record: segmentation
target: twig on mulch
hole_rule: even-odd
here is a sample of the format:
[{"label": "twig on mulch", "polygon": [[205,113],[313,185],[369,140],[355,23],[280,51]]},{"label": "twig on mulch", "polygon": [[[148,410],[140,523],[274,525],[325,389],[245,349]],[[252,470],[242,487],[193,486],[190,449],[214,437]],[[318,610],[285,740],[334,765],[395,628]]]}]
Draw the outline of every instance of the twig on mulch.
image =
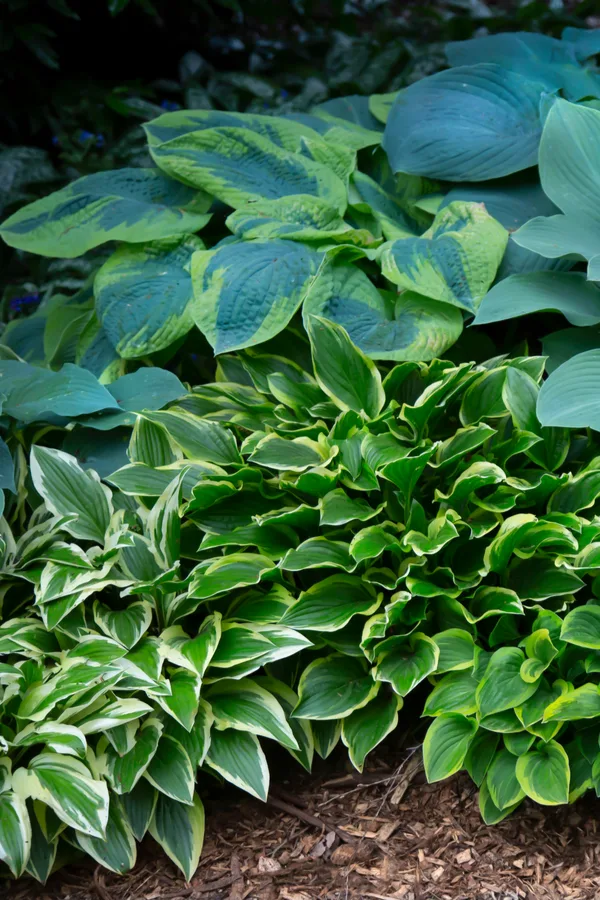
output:
[{"label": "twig on mulch", "polygon": [[101,900],[111,900],[110,895],[105,886],[101,867],[99,864],[94,871],[93,880],[94,888]]},{"label": "twig on mulch", "polygon": [[243,900],[243,893],[244,883],[238,854],[234,852],[231,857],[231,861],[230,865],[231,871],[231,891],[229,896],[229,900]]},{"label": "twig on mulch", "polygon": [[355,839],[350,836],[342,829],[330,822],[322,819],[292,805],[283,801],[276,797],[269,796],[267,802],[270,805],[324,831],[332,831],[344,842],[350,844],[356,843]]}]

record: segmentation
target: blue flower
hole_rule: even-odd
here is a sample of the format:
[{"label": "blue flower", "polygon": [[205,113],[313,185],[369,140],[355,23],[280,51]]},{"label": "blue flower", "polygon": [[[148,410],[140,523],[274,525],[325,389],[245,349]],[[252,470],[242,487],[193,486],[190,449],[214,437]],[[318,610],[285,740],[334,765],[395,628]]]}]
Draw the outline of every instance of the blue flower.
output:
[{"label": "blue flower", "polygon": [[167,111],[176,111],[180,109],[180,105],[172,101],[165,99],[163,99],[160,104],[161,108]]},{"label": "blue flower", "polygon": [[94,134],[86,130],[81,130],[79,136],[79,140],[82,144],[87,142],[91,139],[94,138]]},{"label": "blue flower", "polygon": [[286,89],[282,88],[281,87],[280,94],[280,99],[285,100],[289,97],[289,93]]},{"label": "blue flower", "polygon": [[105,139],[104,135],[100,133],[96,135],[96,147],[100,148],[104,147],[105,143]]},{"label": "blue flower", "polygon": [[56,147],[60,146],[61,142],[59,137],[57,135],[53,135],[51,139],[52,145]]},{"label": "blue flower", "polygon": [[40,301],[39,293],[35,293],[16,297],[11,300],[9,304],[11,310],[20,311],[27,307],[32,307],[38,305]]}]

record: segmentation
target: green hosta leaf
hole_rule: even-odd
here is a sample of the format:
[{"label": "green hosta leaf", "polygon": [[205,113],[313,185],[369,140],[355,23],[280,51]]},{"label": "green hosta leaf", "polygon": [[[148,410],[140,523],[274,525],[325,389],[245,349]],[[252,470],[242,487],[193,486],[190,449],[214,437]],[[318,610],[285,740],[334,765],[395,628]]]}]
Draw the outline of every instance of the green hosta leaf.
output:
[{"label": "green hosta leaf", "polygon": [[507,582],[510,589],[515,591],[523,600],[537,600],[555,596],[567,595],[579,591],[584,585],[582,579],[575,573],[556,567],[553,560],[547,559],[532,558],[513,563],[508,573]]},{"label": "green hosta leaf", "polygon": [[98,318],[109,340],[122,358],[136,358],[159,351],[185,335],[194,325],[189,308],[193,293],[190,271],[192,253],[204,248],[203,241],[192,235],[171,237],[139,246],[124,246],[118,249],[99,270],[94,280],[95,307]]},{"label": "green hosta leaf", "polygon": [[[292,195],[310,195],[320,197],[337,210],[343,213],[346,203],[346,193],[343,181],[328,166],[302,155],[285,150],[267,138],[243,128],[226,126],[191,132],[149,147],[156,164],[170,176],[191,186],[201,188],[235,209],[252,201],[272,200]],[[316,138],[317,143],[322,144],[321,139]],[[272,177],[275,170],[278,177]]]},{"label": "green hosta leaf", "polygon": [[340,568],[350,572],[357,566],[349,552],[350,544],[339,541],[332,541],[324,537],[315,537],[307,540],[300,544],[297,548],[289,550],[279,564],[280,568],[286,571],[300,571],[318,568]]},{"label": "green hosta leaf", "polygon": [[517,778],[516,771],[518,758],[507,750],[500,750],[495,756],[487,772],[486,783],[494,806],[501,810],[512,807],[522,799],[525,795]]},{"label": "green hosta leaf", "polygon": [[380,604],[380,599],[372,586],[367,584],[358,577],[340,574],[331,576],[317,582],[301,594],[298,600],[290,606],[281,619],[280,624],[302,631],[334,632],[342,628],[356,615],[372,615]]},{"label": "green hosta leaf", "polygon": [[385,651],[378,660],[374,673],[377,680],[391,683],[397,694],[404,697],[417,685],[436,670],[439,658],[439,649],[436,643],[426,635],[417,633],[404,643],[396,648]]},{"label": "green hosta leaf", "polygon": [[450,776],[462,768],[467,752],[477,730],[477,721],[455,713],[449,713],[438,718],[432,723],[428,730],[423,743],[423,755],[426,777],[430,783],[438,781]]},{"label": "green hosta leaf", "polygon": [[163,734],[149,764],[143,774],[150,784],[168,797],[192,806],[194,790],[194,774],[189,757],[179,742],[168,734]]},{"label": "green hosta leaf", "polygon": [[486,774],[495,755],[499,740],[499,735],[491,733],[482,729],[479,729],[472,741],[464,761],[464,767],[469,774],[476,785],[481,786],[484,781]]},{"label": "green hosta leaf", "polygon": [[298,687],[299,702],[293,712],[293,716],[299,718],[322,720],[344,718],[354,711],[363,707],[377,695],[380,685],[376,683],[359,659],[339,655],[334,655],[312,661],[303,672]]},{"label": "green hosta leaf", "polygon": [[78,833],[77,841],[81,848],[101,865],[111,871],[122,874],[128,871],[135,865],[137,852],[135,839],[119,798],[112,794],[110,801],[109,813],[105,838],[100,838]]},{"label": "green hosta leaf", "polygon": [[600,649],[600,606],[589,604],[570,611],[564,619],[560,635],[560,639],[577,646],[593,649]]},{"label": "green hosta leaf", "polygon": [[323,254],[295,242],[275,240],[228,244],[214,250],[197,252],[192,259],[192,277],[195,297],[191,309],[194,320],[217,354],[254,345],[265,341],[277,334],[286,326],[304,299],[323,259]]},{"label": "green hosta leaf", "polygon": [[13,776],[13,788],[23,798],[30,797],[41,801],[49,806],[64,823],[90,836],[104,838],[108,819],[109,803],[108,789],[104,782],[95,780],[91,775],[89,769],[81,762],[70,757],[48,753],[42,753],[31,760],[27,769],[18,769]]},{"label": "green hosta leaf", "polygon": [[256,736],[247,732],[228,729],[223,731],[213,730],[210,747],[206,760],[207,764],[214,769],[228,781],[260,799],[266,802],[269,786],[269,772],[266,759]]},{"label": "green hosta leaf", "polygon": [[267,575],[273,573],[274,565],[272,560],[259,554],[243,553],[235,553],[224,557],[216,559],[213,563],[193,576],[189,589],[189,597],[199,599],[206,599],[241,587],[245,587],[257,584]]},{"label": "green hosta leaf", "polygon": [[571,691],[566,692],[550,702],[543,711],[543,722],[572,721],[600,717],[600,690],[596,684],[587,683]]},{"label": "green hosta leaf", "polygon": [[470,632],[457,628],[452,628],[434,635],[433,640],[439,648],[439,655],[437,673],[467,669],[471,669],[474,663],[475,649],[473,637]]},{"label": "green hosta leaf", "polygon": [[103,544],[112,511],[111,492],[103,486],[95,473],[81,469],[75,458],[61,451],[34,445],[31,452],[31,474],[36,489],[53,514],[72,518],[64,526],[74,537],[90,540]]},{"label": "green hosta leaf", "polygon": [[0,793],[0,859],[9,867],[16,879],[23,874],[29,858],[32,839],[32,830],[30,820],[25,801],[16,793]]},{"label": "green hosta leaf", "polygon": [[471,671],[458,671],[449,673],[439,681],[427,698],[424,710],[424,715],[435,716],[448,712],[456,712],[465,715],[473,715],[477,710],[477,702],[476,698],[477,682]]},{"label": "green hosta leaf", "polygon": [[482,181],[503,176],[536,165],[541,131],[539,99],[546,86],[542,83],[495,64],[478,64],[443,71],[416,82],[400,92],[390,111],[382,142],[394,172],[403,172],[454,181]]},{"label": "green hosta leaf", "polygon": [[326,458],[330,451],[325,445],[312,440],[306,437],[300,437],[292,439],[286,439],[272,432],[258,442],[249,458],[249,462],[277,470],[297,472],[301,472],[327,462]]},{"label": "green hosta leaf", "polygon": [[420,360],[440,357],[458,338],[462,330],[462,316],[458,310],[414,292],[406,292],[397,296],[379,291],[362,271],[355,266],[335,260],[322,269],[313,284],[303,306],[303,315],[306,322],[309,316],[318,316],[332,321],[344,328],[355,345],[372,359],[403,360]]},{"label": "green hosta leaf", "polygon": [[144,413],[145,419],[159,426],[167,437],[181,448],[189,459],[223,466],[235,464],[241,464],[242,460],[239,454],[234,433],[217,422],[211,422],[181,408],[173,407],[168,410]]},{"label": "green hosta leaf", "polygon": [[356,520],[363,522],[375,517],[381,511],[382,507],[374,509],[363,499],[350,497],[343,489],[336,489],[327,493],[320,502],[320,524],[334,526],[343,525]]},{"label": "green hosta leaf", "polygon": [[557,805],[568,802],[570,774],[568,757],[563,747],[555,741],[541,744],[535,749],[517,758],[516,763],[516,776],[524,793],[542,805]]},{"label": "green hosta leaf", "polygon": [[130,825],[136,840],[141,841],[145,835],[152,819],[158,796],[163,797],[143,778],[130,793],[122,795],[121,799]]},{"label": "green hosta leaf", "polygon": [[517,807],[521,801],[517,801],[514,805],[508,807],[501,811],[492,801],[486,779],[481,785],[479,796],[479,806],[482,817],[484,821],[487,825],[491,825],[496,824],[501,821],[513,812]]},{"label": "green hosta leaf", "polygon": [[178,234],[197,231],[209,221],[208,208],[211,201],[205,195],[166,177],[161,172],[148,168],[128,168],[109,172],[100,172],[78,179],[62,189],[21,209],[3,223],[0,233],[9,246],[52,257],[73,258],[107,241],[118,240],[139,243]]},{"label": "green hosta leaf", "polygon": [[439,212],[431,227],[421,238],[403,239],[384,245],[381,251],[382,273],[392,282],[436,300],[451,304],[471,312],[475,312],[492,282],[503,255],[507,239],[507,232],[481,205],[464,203],[456,201]]},{"label": "green hosta leaf", "polygon": [[353,344],[345,330],[338,325],[316,316],[311,316],[306,323],[310,339],[315,376],[321,388],[341,410],[353,410],[374,419],[381,411],[385,402],[385,397],[381,381],[381,377],[374,364]]},{"label": "green hosta leaf", "polygon": [[119,755],[110,745],[107,749],[107,773],[114,791],[118,794],[126,794],[131,792],[139,781],[156,752],[163,729],[162,723],[156,718],[148,718],[142,724],[136,735],[133,747],[123,755]]},{"label": "green hosta leaf", "polygon": [[311,727],[314,738],[315,749],[318,755],[323,759],[327,759],[331,754],[339,742],[341,736],[342,720],[325,720],[311,722]]},{"label": "green hosta leaf", "polygon": [[190,882],[198,866],[203,844],[205,818],[203,805],[198,795],[194,794],[192,806],[180,803],[163,795],[159,796],[150,826],[150,833],[169,857],[183,873],[187,882]]},{"label": "green hosta leaf", "polygon": [[288,748],[298,750],[298,745],[281,706],[275,697],[250,679],[229,680],[224,678],[211,687],[203,695],[210,704],[217,729],[231,728],[274,739]]},{"label": "green hosta leaf", "polygon": [[525,658],[524,653],[517,647],[503,647],[492,655],[484,676],[477,689],[477,699],[480,714],[482,717],[520,706],[536,692],[537,682],[533,683],[525,682],[521,676],[520,670]]},{"label": "green hosta leaf", "polygon": [[298,695],[285,684],[277,679],[270,677],[260,677],[257,681],[261,687],[265,688],[276,697],[283,709],[294,737],[298,746],[298,750],[289,749],[290,753],[307,771],[311,771],[315,745],[312,726],[306,720],[290,718],[292,712],[298,701]]},{"label": "green hosta leaf", "polygon": [[552,272],[542,271],[511,275],[498,283],[489,291],[477,313],[474,324],[485,324],[498,321],[502,321],[531,313],[551,310],[561,312],[571,324],[578,326],[586,326],[600,323],[600,292],[595,285],[587,281],[583,273],[573,272]]},{"label": "green hosta leaf", "polygon": [[386,696],[382,694],[373,699],[365,706],[355,711],[342,720],[342,739],[349,752],[351,762],[358,771],[362,772],[366,756],[373,749],[389,734],[398,726],[398,711],[401,701],[395,696]]}]

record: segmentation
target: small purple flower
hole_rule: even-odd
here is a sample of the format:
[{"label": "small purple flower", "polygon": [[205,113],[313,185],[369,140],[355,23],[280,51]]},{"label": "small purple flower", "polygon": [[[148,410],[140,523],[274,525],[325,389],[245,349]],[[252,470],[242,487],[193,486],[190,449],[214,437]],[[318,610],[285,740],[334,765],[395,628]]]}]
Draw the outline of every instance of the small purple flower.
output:
[{"label": "small purple flower", "polygon": [[9,304],[11,310],[20,312],[28,307],[33,307],[38,305],[40,301],[39,293],[35,293],[16,297],[11,300]]},{"label": "small purple flower", "polygon": [[289,97],[289,93],[286,89],[282,88],[281,87],[280,94],[280,99],[285,100]]},{"label": "small purple flower", "polygon": [[53,135],[51,139],[52,145],[58,148],[61,144],[60,138],[56,135]]},{"label": "small purple flower", "polygon": [[167,111],[176,111],[180,109],[180,105],[174,102],[167,99],[163,99],[160,104],[161,108]]}]

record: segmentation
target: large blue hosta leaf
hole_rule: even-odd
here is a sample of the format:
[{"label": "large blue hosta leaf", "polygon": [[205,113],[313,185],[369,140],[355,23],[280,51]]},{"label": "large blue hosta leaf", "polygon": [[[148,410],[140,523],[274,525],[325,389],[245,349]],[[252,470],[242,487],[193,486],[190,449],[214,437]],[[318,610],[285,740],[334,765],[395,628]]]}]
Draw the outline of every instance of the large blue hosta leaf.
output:
[{"label": "large blue hosta leaf", "polygon": [[94,284],[97,314],[106,335],[121,357],[134,358],[153,353],[164,348],[186,334],[194,324],[188,308],[193,294],[190,272],[192,253],[205,247],[203,242],[192,234],[164,239],[140,246],[125,246],[118,249],[98,271]]},{"label": "large blue hosta leaf", "polygon": [[481,181],[500,177],[536,165],[541,129],[539,107],[541,94],[546,88],[544,83],[533,80],[494,64],[479,64],[442,71],[415,83],[400,92],[390,112],[383,138],[383,145],[388,155],[393,171],[424,175],[452,181]]},{"label": "large blue hosta leaf", "polygon": [[64,258],[76,257],[107,241],[118,240],[140,243],[176,234],[197,231],[209,221],[210,197],[167,177],[157,170],[126,168],[109,172],[101,172],[78,179],[62,189],[20,209],[1,225],[0,234],[10,246],[48,256]]},{"label": "large blue hosta leaf", "polygon": [[194,299],[191,310],[196,323],[213,347],[216,354],[251,346],[267,340],[285,328],[305,297],[311,282],[323,260],[323,254],[291,241],[273,240],[226,244],[214,250],[195,252],[192,261],[192,277],[194,289]]},{"label": "large blue hosta leaf", "polygon": [[592,349],[572,357],[557,368],[543,384],[538,397],[537,414],[542,425],[569,427],[590,427],[600,432],[600,349]]},{"label": "large blue hosta leaf", "polygon": [[591,264],[588,276],[593,280],[600,280],[599,262],[600,252],[600,169],[597,150],[600,140],[600,111],[557,99],[548,113],[540,146],[539,164],[541,183],[546,195],[564,214],[533,218],[517,231],[513,239],[521,246],[550,258],[555,258],[568,254],[575,254],[588,260]]},{"label": "large blue hosta leaf", "polygon": [[571,324],[581,326],[588,326],[600,323],[600,290],[594,285],[587,281],[583,273],[573,272],[546,272],[542,271],[510,276],[497,284],[488,292],[481,305],[474,321],[477,325],[500,321],[535,312],[552,310],[562,312]]},{"label": "large blue hosta leaf", "polygon": [[315,280],[303,305],[303,314],[306,323],[309,316],[314,315],[329,319],[343,327],[348,333],[351,339],[362,351],[373,359],[406,360],[427,360],[439,357],[458,339],[463,327],[462,313],[454,306],[436,301],[410,291],[396,295],[378,290],[364,272],[352,264],[334,261],[325,266]]},{"label": "large blue hosta leaf", "polygon": [[543,34],[518,32],[490,35],[470,40],[449,43],[446,47],[446,55],[451,66],[468,66],[484,63],[495,63],[529,78],[544,82],[547,91],[563,90],[570,99],[577,100],[587,96],[598,96],[600,91],[600,80],[596,74],[583,68],[580,63],[583,54],[590,56],[598,52],[590,41],[587,47],[582,42],[572,43],[564,33],[562,41]]}]

